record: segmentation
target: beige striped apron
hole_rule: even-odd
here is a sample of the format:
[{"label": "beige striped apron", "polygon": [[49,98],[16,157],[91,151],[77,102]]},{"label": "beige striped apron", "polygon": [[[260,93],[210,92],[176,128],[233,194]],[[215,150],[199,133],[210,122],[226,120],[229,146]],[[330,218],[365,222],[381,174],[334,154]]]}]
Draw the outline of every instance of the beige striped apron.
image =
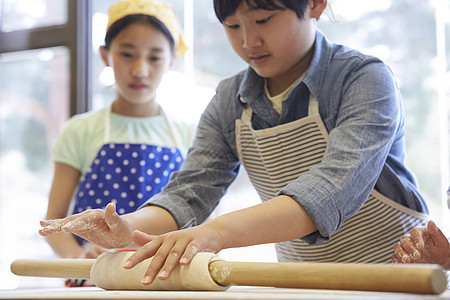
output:
[{"label": "beige striped apron", "polygon": [[[288,123],[265,129],[253,130],[251,123],[252,111],[250,107],[244,109],[241,119],[236,120],[236,140],[239,158],[263,202],[276,196],[279,191],[288,184],[307,172],[311,167],[320,164],[326,148],[328,139],[328,134],[318,112],[318,101],[311,96],[309,107],[309,112],[307,117]],[[299,239],[275,244],[279,261],[310,261],[333,262],[377,263],[390,263],[393,252],[393,245],[398,242],[400,237],[414,227],[426,225],[427,215],[414,211],[395,202],[385,197],[374,189],[359,212],[345,222],[341,228],[334,233],[331,240],[325,243],[317,245],[309,245]]]}]

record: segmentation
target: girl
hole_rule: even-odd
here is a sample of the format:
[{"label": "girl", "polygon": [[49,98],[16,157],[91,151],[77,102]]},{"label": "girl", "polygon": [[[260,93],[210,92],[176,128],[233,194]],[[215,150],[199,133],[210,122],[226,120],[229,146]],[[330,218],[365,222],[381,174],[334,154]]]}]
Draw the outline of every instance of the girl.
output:
[{"label": "girl", "polygon": [[[164,74],[171,68],[177,56],[181,56],[186,49],[181,36],[181,31],[173,11],[168,5],[147,0],[127,0],[114,4],[109,11],[109,21],[104,46],[100,46],[101,57],[105,65],[113,68],[117,89],[117,96],[108,109],[76,115],[68,121],[54,147],[55,169],[46,218],[51,219],[66,217],[73,195],[75,199],[72,212],[79,213],[87,209],[103,208],[110,202],[116,203],[120,214],[134,211],[151,196],[159,192],[168,181],[170,174],[179,168],[194,135],[194,127],[173,120],[166,115],[156,101],[156,91]],[[72,234],[61,234],[46,238],[57,255],[67,258],[96,258],[104,249],[86,244],[81,239],[77,242]]]},{"label": "girl", "polygon": [[[108,205],[104,211],[97,210],[66,218],[42,223],[41,234],[45,236],[60,231],[72,232],[105,247],[126,247],[133,241],[140,247],[124,267],[131,268],[147,257],[154,257],[143,279],[145,285],[157,278],[165,280],[178,264],[188,264],[199,250],[218,253],[221,249],[267,243],[276,243],[279,261],[302,261],[386,263],[391,259],[393,244],[410,229],[426,221],[428,211],[411,173],[404,165],[404,122],[400,96],[392,74],[388,67],[378,59],[329,42],[316,27],[316,22],[328,4],[326,0],[214,0],[215,11],[235,52],[249,65],[248,69],[220,83],[215,95],[202,116],[193,146],[180,171],[173,177],[163,192],[150,199],[140,210],[122,217],[116,216],[114,204]],[[235,177],[241,164],[245,167],[263,203],[224,215],[203,223]],[[93,222],[91,228],[85,226],[88,219]]]}]

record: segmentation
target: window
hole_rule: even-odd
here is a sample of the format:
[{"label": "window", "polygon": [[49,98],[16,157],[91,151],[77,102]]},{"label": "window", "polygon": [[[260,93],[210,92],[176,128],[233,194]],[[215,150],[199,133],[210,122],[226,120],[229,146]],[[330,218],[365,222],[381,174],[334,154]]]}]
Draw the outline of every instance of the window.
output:
[{"label": "window", "polygon": [[65,24],[67,21],[67,2],[58,0],[23,0],[19,1],[9,0],[2,0],[2,6],[3,10],[1,26],[1,31],[5,32],[9,32],[28,29]]},{"label": "window", "polygon": [[[52,174],[51,145],[61,126],[70,115],[107,106],[114,97],[113,79],[98,55],[98,47],[103,43],[107,9],[116,0],[0,0],[0,242],[0,289],[53,285],[62,286],[60,281],[52,282],[48,279],[18,278],[9,273],[9,265],[13,259],[53,257],[52,251],[37,233],[39,219],[44,218]],[[357,0],[329,0],[335,20],[323,15],[317,25],[331,41],[347,45],[381,58],[391,67],[397,78],[402,93],[407,127],[407,165],[416,175],[422,192],[429,203],[431,215],[449,236],[450,221],[445,192],[450,183],[449,176],[448,122],[449,106],[450,3],[443,0],[382,0],[369,2]],[[222,27],[215,17],[211,0],[166,0],[175,10],[183,25],[189,50],[164,79],[157,95],[162,107],[178,118],[195,123],[212,96],[218,81],[247,67],[230,47]],[[214,213],[216,215],[258,203],[259,199],[242,169],[239,177]],[[248,248],[224,250],[221,255],[228,260],[276,260],[272,245],[263,245]]]},{"label": "window", "polygon": [[388,0],[365,2],[354,0],[336,0],[331,2],[336,21],[332,22],[326,17],[317,22],[319,27],[334,42],[344,44],[380,58],[390,66],[396,76],[401,91],[406,119],[406,165],[415,173],[421,190],[430,207],[431,215],[449,234],[450,227],[449,208],[447,204],[447,189],[450,185],[449,174],[448,124],[450,87],[449,83],[450,31],[450,3],[446,1],[392,1]]},{"label": "window", "polygon": [[0,5],[0,172],[0,244],[0,289],[45,286],[53,284],[53,280],[13,276],[9,269],[10,262],[18,258],[34,258],[53,257],[53,253],[43,238],[38,235],[39,222],[45,215],[53,168],[50,153],[51,146],[61,127],[70,115],[80,111],[86,102],[79,100],[84,85],[78,85],[77,78],[87,78],[76,73],[82,69],[76,66],[76,61],[83,61],[83,55],[78,50],[84,44],[76,42],[78,37],[82,40],[76,30],[77,20],[81,15],[85,2],[55,0],[11,1],[1,0]]},{"label": "window", "polygon": [[[52,256],[52,252],[43,238],[37,235],[38,221],[44,217],[47,205],[48,194],[52,177],[53,166],[50,155],[51,144],[62,125],[69,116],[69,56],[66,47],[58,47],[9,53],[0,55],[0,220],[0,238],[2,242],[0,249],[1,270],[0,275],[6,274],[9,269],[9,264],[4,263],[20,257],[27,258]],[[18,285],[18,278],[6,275],[6,281],[2,280],[0,288],[10,288]],[[21,283],[26,284],[31,279],[21,278]]]}]

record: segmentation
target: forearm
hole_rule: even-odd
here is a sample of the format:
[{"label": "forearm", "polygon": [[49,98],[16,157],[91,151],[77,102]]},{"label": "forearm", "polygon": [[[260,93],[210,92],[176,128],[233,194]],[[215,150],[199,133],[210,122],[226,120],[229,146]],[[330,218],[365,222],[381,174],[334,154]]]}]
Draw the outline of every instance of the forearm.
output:
[{"label": "forearm", "polygon": [[[201,225],[156,236],[150,236],[137,231],[133,236],[134,241],[141,247],[131,256],[126,264],[128,270],[144,259],[153,257],[152,264],[147,271],[143,282],[148,285],[157,277],[162,280],[167,279],[178,264],[188,264],[198,252],[212,252],[216,253],[223,249],[230,248],[285,241],[305,236],[317,230],[314,224],[305,211],[295,200],[287,196],[282,195],[255,206],[223,215]],[[142,209],[139,215],[149,214],[151,207],[146,210]],[[135,218],[131,221],[135,226],[139,226]]]},{"label": "forearm", "polygon": [[279,242],[300,238],[317,231],[315,224],[307,214],[303,207],[290,197],[282,195],[258,205],[220,216],[205,224],[205,226],[213,227],[217,232],[223,242],[223,248],[241,247],[259,244]]},{"label": "forearm", "polygon": [[130,225],[133,230],[139,230],[144,232],[148,234],[158,235],[179,229],[178,228],[177,223],[171,214],[166,210],[157,206],[153,206],[149,205],[151,206],[146,206],[132,213],[127,214],[123,216],[124,218]]},{"label": "forearm", "polygon": [[82,247],[79,245],[73,235],[68,233],[59,233],[54,235],[46,237],[46,241],[57,255],[62,258],[78,258],[82,255],[83,251]]}]

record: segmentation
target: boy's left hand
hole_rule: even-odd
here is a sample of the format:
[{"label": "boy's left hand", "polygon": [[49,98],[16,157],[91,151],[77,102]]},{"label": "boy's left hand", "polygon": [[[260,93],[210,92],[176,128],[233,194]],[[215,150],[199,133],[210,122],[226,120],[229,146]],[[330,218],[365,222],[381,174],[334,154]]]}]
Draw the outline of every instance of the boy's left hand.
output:
[{"label": "boy's left hand", "polygon": [[143,284],[148,285],[152,283],[156,277],[161,280],[167,279],[178,264],[185,265],[189,264],[197,252],[210,252],[217,253],[223,249],[219,236],[215,231],[206,224],[199,226],[167,233],[159,236],[149,235],[137,230],[133,232],[132,237],[134,242],[140,247],[128,260],[124,266],[127,269],[131,269],[139,263],[148,258],[153,257],[148,269],[142,280]]}]

